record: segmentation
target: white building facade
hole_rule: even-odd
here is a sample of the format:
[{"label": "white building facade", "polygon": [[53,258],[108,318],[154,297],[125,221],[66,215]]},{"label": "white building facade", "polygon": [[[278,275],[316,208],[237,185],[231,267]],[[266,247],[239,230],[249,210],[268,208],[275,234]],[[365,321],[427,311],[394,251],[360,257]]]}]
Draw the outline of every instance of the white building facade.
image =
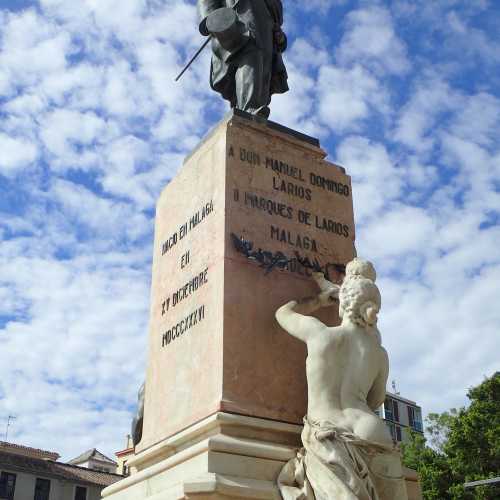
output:
[{"label": "white building facade", "polygon": [[100,500],[102,489],[121,479],[120,475],[97,471],[66,463],[58,462],[58,454],[37,449],[8,443],[0,442],[0,500]]},{"label": "white building facade", "polygon": [[405,398],[398,394],[387,392],[384,404],[378,411],[379,416],[384,419],[394,440],[398,442],[406,442],[409,437],[410,430],[423,434],[422,408],[415,402]]}]

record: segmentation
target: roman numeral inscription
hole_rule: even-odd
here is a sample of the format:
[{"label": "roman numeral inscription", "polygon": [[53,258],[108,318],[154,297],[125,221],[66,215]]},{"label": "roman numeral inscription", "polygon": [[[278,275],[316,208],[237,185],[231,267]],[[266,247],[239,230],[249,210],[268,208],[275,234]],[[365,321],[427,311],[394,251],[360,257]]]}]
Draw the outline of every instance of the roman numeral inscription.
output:
[{"label": "roman numeral inscription", "polygon": [[188,315],[174,326],[170,328],[163,334],[162,339],[162,347],[165,347],[175,340],[182,336],[192,328],[205,319],[205,306],[203,305]]}]

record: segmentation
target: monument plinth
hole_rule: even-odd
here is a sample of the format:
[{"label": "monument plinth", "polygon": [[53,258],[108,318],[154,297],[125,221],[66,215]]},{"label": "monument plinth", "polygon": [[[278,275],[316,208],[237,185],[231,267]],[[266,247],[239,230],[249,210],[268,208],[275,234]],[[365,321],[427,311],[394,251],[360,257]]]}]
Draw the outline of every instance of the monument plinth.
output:
[{"label": "monument plinth", "polygon": [[[281,467],[293,456],[300,445],[301,424],[307,409],[307,388],[304,368],[306,355],[304,345],[281,330],[273,315],[278,307],[292,297],[317,292],[310,273],[321,270],[333,281],[341,280],[344,265],[354,257],[354,226],[350,178],[341,167],[327,161],[318,141],[270,122],[236,111],[219,123],[185,161],[177,176],[166,186],[157,203],[152,282],[149,345],[142,440],[136,447],[136,456],[129,464],[135,474],[103,493],[113,500],[149,498],[161,499],[180,498],[280,498],[275,482]],[[329,324],[338,324],[336,308],[321,311],[317,317]]]},{"label": "monument plinth", "polygon": [[[137,451],[144,450],[219,410],[292,423],[300,423],[306,411],[306,388],[304,374],[296,367],[304,365],[305,353],[302,345],[283,334],[274,320],[274,311],[282,301],[309,286],[310,265],[324,269],[335,279],[341,266],[354,257],[354,228],[350,180],[341,168],[325,161],[325,153],[313,139],[254,121],[246,116],[232,115],[214,129],[186,160],[180,171],[159,197],[156,217],[148,365],[143,437]],[[326,321],[334,322],[338,319],[333,316]]]},{"label": "monument plinth", "polygon": [[[313,269],[327,271],[332,279],[338,279],[340,270],[354,255],[354,227],[350,179],[341,168],[325,160],[326,154],[314,139],[250,119],[247,114],[231,115],[213,130],[186,160],[179,173],[161,194],[157,207],[152,287],[148,370],[147,374],[143,437],[137,451],[143,451],[208,416],[220,411],[299,424],[306,412],[306,382],[300,366],[304,365],[305,353],[303,346],[283,334],[274,320],[274,311],[285,300],[309,287],[314,290],[309,277]],[[333,323],[338,320],[330,311],[325,320]]]}]

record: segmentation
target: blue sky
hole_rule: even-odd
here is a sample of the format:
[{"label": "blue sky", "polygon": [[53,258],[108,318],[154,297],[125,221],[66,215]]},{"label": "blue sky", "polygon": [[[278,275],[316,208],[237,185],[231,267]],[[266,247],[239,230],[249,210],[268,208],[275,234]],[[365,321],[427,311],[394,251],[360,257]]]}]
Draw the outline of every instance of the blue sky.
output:
[{"label": "blue sky", "polygon": [[[109,455],[122,447],[145,368],[154,202],[165,184],[175,175],[184,157],[228,108],[208,87],[209,53],[205,53],[178,85],[172,81],[186,59],[200,45],[194,3],[181,0],[69,0],[3,1],[0,13],[0,424],[9,414],[17,416],[9,437],[17,442],[58,451],[67,459],[95,446]],[[499,226],[500,194],[500,70],[499,2],[483,0],[285,1],[289,49],[286,56],[291,92],[273,99],[271,119],[320,138],[331,159],[345,166],[353,179],[358,254],[374,261],[379,273],[383,302],[380,329],[391,359],[391,376],[404,396],[419,402],[427,413],[465,404],[465,391],[498,369],[500,313],[497,296],[500,279]]]}]

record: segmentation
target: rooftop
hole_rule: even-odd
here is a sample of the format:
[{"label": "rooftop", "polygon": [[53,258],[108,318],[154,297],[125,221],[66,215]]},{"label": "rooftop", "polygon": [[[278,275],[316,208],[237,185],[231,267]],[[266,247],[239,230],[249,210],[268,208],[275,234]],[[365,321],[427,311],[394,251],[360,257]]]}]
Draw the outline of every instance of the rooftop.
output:
[{"label": "rooftop", "polygon": [[121,457],[129,455],[134,453],[135,449],[132,447],[130,447],[123,450],[117,452],[114,454],[118,457]]},{"label": "rooftop", "polygon": [[416,402],[403,397],[399,394],[392,393],[388,391],[387,390],[386,395],[394,399],[397,399],[401,401],[420,408],[420,407]]},{"label": "rooftop", "polygon": [[123,476],[116,474],[97,471],[74,465],[62,463],[50,460],[25,456],[0,450],[0,466],[4,469],[12,471],[26,472],[38,475],[85,485],[109,486],[123,478]]},{"label": "rooftop", "polygon": [[58,453],[30,447],[19,445],[17,444],[0,441],[0,452],[4,451],[9,453],[23,456],[28,457],[37,458],[47,460],[57,461],[61,457]]},{"label": "rooftop", "polygon": [[117,464],[116,462],[103,454],[94,448],[89,450],[88,450],[77,457],[73,459],[68,462],[70,464],[75,464],[75,465],[87,462],[91,459],[101,462],[107,463],[107,464],[116,466]]}]

